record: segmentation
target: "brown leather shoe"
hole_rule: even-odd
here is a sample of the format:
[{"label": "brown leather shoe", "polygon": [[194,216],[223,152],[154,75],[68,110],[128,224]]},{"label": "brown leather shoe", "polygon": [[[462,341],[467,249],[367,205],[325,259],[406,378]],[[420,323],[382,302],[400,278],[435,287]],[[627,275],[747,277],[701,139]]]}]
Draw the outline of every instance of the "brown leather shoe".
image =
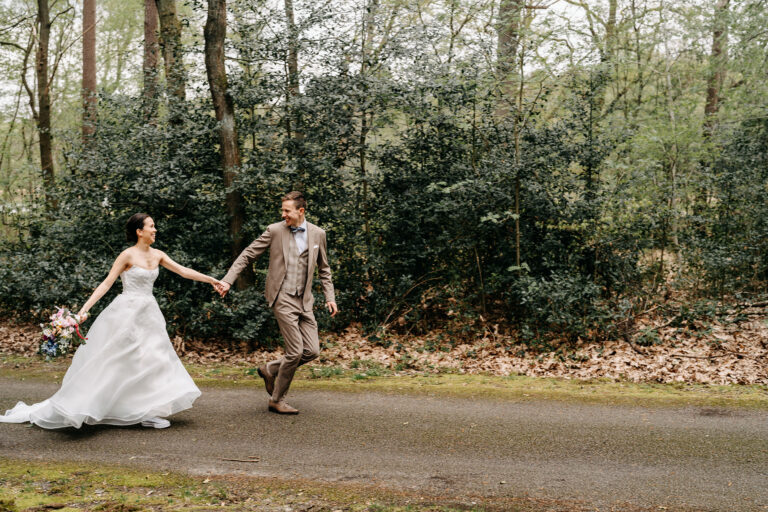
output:
[{"label": "brown leather shoe", "polygon": [[275,381],[275,377],[269,374],[269,373],[265,364],[257,368],[258,375],[264,380],[265,387],[267,392],[270,396],[273,394],[274,390]]},{"label": "brown leather shoe", "polygon": [[277,402],[270,400],[268,406],[269,411],[279,414],[290,414],[294,415],[299,413],[299,411],[283,401]]}]

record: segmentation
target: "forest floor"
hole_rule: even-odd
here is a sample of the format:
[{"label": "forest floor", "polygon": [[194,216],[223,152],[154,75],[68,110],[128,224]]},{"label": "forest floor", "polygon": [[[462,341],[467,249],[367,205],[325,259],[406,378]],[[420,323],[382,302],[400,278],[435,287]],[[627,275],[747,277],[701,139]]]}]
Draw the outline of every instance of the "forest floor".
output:
[{"label": "forest floor", "polygon": [[[738,384],[768,385],[768,312],[763,305],[754,307],[734,307],[717,311],[689,311],[682,307],[667,317],[656,312],[634,319],[622,339],[603,341],[581,340],[577,343],[551,344],[548,350],[515,342],[510,335],[499,334],[498,325],[488,325],[458,339],[444,330],[422,335],[379,334],[366,336],[359,326],[352,326],[342,333],[324,333],[321,354],[310,366],[310,375],[319,378],[350,374],[359,378],[399,375],[458,374],[479,374],[491,376],[521,376],[584,380],[604,380],[643,383]],[[172,342],[186,364],[212,367],[217,365],[253,368],[280,355],[268,350],[250,351],[227,341],[187,340],[177,337]],[[0,320],[0,354],[34,357],[38,346],[40,328],[32,324],[19,324],[7,318]]]}]

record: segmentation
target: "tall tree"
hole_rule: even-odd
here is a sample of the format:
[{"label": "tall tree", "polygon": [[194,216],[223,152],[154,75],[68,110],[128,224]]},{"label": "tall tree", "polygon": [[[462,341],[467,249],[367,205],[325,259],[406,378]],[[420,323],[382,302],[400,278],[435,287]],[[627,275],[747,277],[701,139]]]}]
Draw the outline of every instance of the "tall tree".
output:
[{"label": "tall tree", "polygon": [[727,59],[727,17],[729,5],[729,0],[716,0],[712,34],[712,41],[710,65],[710,71],[707,81],[704,128],[704,139],[709,139],[715,130],[716,122],[716,116],[719,110],[720,96],[725,74]]},{"label": "tall tree", "polygon": [[83,0],[83,34],[82,57],[82,85],[83,107],[82,130],[83,142],[87,143],[95,129],[97,110],[97,104],[96,55],[96,0]]},{"label": "tall tree", "polygon": [[163,54],[166,78],[169,90],[178,99],[183,101],[185,97],[186,74],[183,64],[183,49],[181,41],[181,25],[177,17],[176,0],[156,0],[156,4],[160,23],[160,44]]},{"label": "tall tree", "polygon": [[496,103],[496,114],[501,123],[512,123],[512,136],[515,174],[514,187],[514,210],[515,266],[521,269],[521,229],[520,225],[521,207],[520,193],[521,189],[521,140],[522,131],[527,122],[528,114],[533,108],[531,104],[527,113],[524,108],[525,82],[524,68],[525,56],[522,43],[525,33],[530,27],[535,9],[546,9],[548,6],[527,5],[524,0],[501,0],[496,28],[497,32],[497,62],[496,67],[499,88]]},{"label": "tall tree", "polygon": [[159,51],[158,30],[158,12],[155,0],[144,0],[144,46],[143,69],[143,95],[145,99],[147,118],[153,118],[156,110],[157,96],[158,55]]},{"label": "tall tree", "polygon": [[[569,4],[580,7],[583,11],[593,46],[597,50],[600,61],[593,79],[593,110],[595,114],[594,119],[598,120],[602,113],[607,89],[612,76],[618,76],[617,63],[617,54],[619,49],[618,32],[619,24],[617,19],[618,9],[618,0],[608,0],[608,15],[604,18],[594,7],[594,2],[589,2],[585,0],[566,0]],[[617,98],[623,96],[626,90],[616,94]],[[616,99],[613,104],[610,108],[616,105]]]},{"label": "tall tree", "polygon": [[524,0],[502,0],[500,4],[497,25],[497,71],[499,78],[499,97],[497,101],[497,115],[502,121],[508,119],[514,121],[514,150],[516,174],[514,188],[515,251],[517,268],[521,266],[520,233],[520,180],[519,171],[520,155],[519,132],[519,112],[517,108],[518,97],[522,98],[523,88],[522,61],[519,56],[519,47],[525,4]]},{"label": "tall tree", "polygon": [[497,26],[497,71],[499,78],[499,107],[496,113],[502,118],[506,118],[510,111],[510,105],[514,103],[517,96],[516,86],[518,82],[515,78],[518,71],[518,59],[521,25],[525,4],[525,0],[501,0],[499,7]]},{"label": "tall tree", "polygon": [[[207,19],[204,29],[205,51],[205,65],[216,116],[219,126],[220,151],[225,185],[228,191],[226,197],[226,206],[229,219],[229,233],[231,240],[231,255],[234,260],[244,247],[243,227],[245,214],[242,197],[238,190],[232,190],[237,171],[241,165],[241,161],[233,100],[229,91],[225,63],[225,44],[227,23],[226,10],[226,0],[209,0],[208,5]],[[253,283],[252,273],[246,273],[238,281],[238,287],[242,289]]]},{"label": "tall tree", "polygon": [[[387,14],[384,12],[380,14],[381,6],[380,0],[366,0],[360,35],[360,80],[364,91],[368,86],[368,82],[378,71],[381,65],[382,53],[389,41],[393,30],[393,24],[401,7],[401,2],[393,2],[388,16],[388,20],[380,26],[376,23],[378,17]],[[367,167],[368,154],[367,149],[367,137],[373,126],[375,111],[370,107],[368,95],[364,94],[359,100],[360,110],[359,161],[360,176],[362,183],[362,209],[364,222],[363,226],[367,243],[371,245],[369,182],[369,171]],[[380,39],[377,45],[376,41],[377,27],[380,31]]]},{"label": "tall tree", "polygon": [[292,105],[293,101],[299,94],[298,48],[298,32],[295,21],[293,0],[284,0],[284,5],[288,35],[288,45],[286,62],[288,70],[287,77],[287,91],[286,98],[289,111],[286,117],[286,124],[288,136],[292,137],[292,129],[296,138],[301,138],[301,134],[298,130],[298,110]]},{"label": "tall tree", "polygon": [[[727,17],[729,5],[729,0],[717,0],[713,16],[712,33],[712,43],[708,74],[704,112],[703,131],[702,135],[705,142],[711,141],[717,126],[717,115],[719,111],[721,91],[725,75],[727,59]],[[706,180],[702,180],[694,209],[700,213],[708,203],[710,191]],[[709,162],[705,161],[701,163],[704,168],[709,167]]]},{"label": "tall tree", "polygon": [[53,144],[51,130],[51,110],[50,87],[48,68],[48,58],[51,24],[48,0],[38,0],[37,31],[36,69],[38,100],[37,124],[39,133],[39,144],[42,174],[46,196],[46,205],[48,209],[56,209],[57,205],[55,200],[49,196],[54,184],[54,177]]}]

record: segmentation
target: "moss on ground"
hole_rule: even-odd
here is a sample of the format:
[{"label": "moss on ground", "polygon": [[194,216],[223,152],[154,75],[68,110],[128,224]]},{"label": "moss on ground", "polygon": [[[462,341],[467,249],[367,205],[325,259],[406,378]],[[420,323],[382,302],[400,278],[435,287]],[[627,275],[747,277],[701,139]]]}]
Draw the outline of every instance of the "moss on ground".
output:
[{"label": "moss on ground", "polygon": [[293,480],[228,476],[190,476],[167,472],[155,473],[129,467],[82,463],[34,462],[0,458],[0,512],[59,510],[67,512],[87,510],[108,512],[161,511],[207,511],[211,510],[280,512],[293,511],[409,512],[416,511],[449,512],[463,510],[500,510],[521,512],[586,510],[580,504],[528,499],[437,498],[367,487]]},{"label": "moss on ground", "polygon": [[602,380],[585,381],[521,376],[502,377],[481,375],[436,374],[428,375],[371,377],[361,381],[350,375],[321,379],[298,379],[293,389],[317,389],[339,391],[406,393],[521,401],[544,400],[554,400],[574,402],[642,406],[676,406],[735,407],[768,410],[768,387],[757,385],[733,385],[721,386],[694,384],[664,384],[621,382]]},{"label": "moss on ground", "polygon": [[[291,389],[351,392],[403,393],[408,394],[518,401],[549,400],[588,403],[645,406],[651,407],[668,406],[734,407],[751,409],[768,410],[768,385],[711,385],[680,383],[669,384],[600,380],[585,381],[512,375],[505,377],[472,374],[438,373],[415,373],[395,375],[365,361],[351,369],[329,366],[311,366],[298,372]],[[263,386],[254,367],[218,365],[214,366],[186,365],[198,385],[214,387]]]}]

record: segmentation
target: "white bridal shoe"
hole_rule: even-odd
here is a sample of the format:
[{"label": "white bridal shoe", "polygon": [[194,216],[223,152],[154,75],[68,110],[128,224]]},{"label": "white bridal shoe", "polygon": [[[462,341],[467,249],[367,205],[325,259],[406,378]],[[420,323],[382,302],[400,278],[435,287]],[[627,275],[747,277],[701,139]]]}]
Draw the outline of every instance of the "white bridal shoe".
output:
[{"label": "white bridal shoe", "polygon": [[166,419],[161,418],[157,417],[153,417],[145,419],[141,422],[141,426],[150,428],[161,429],[170,427],[171,423]]}]

